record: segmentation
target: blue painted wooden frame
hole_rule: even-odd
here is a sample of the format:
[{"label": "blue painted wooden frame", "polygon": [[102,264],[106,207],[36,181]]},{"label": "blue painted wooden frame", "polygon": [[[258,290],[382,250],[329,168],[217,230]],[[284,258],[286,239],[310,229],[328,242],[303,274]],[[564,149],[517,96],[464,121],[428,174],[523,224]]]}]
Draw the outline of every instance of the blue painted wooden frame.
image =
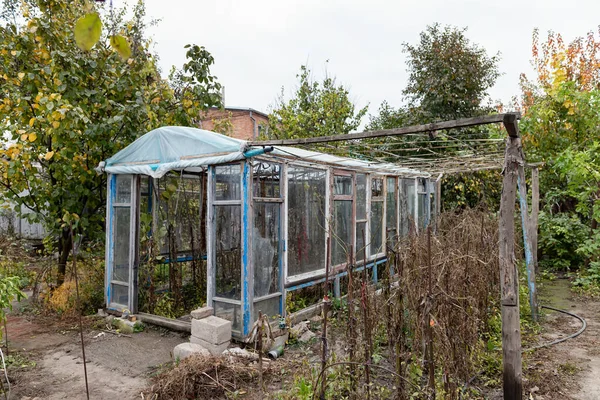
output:
[{"label": "blue painted wooden frame", "polygon": [[250,224],[251,220],[250,215],[250,207],[251,170],[249,162],[244,162],[242,176],[242,191],[241,195],[242,203],[242,224],[241,228],[242,244],[242,323],[242,334],[245,338],[249,333],[251,323],[253,297],[251,291],[253,291],[253,280],[251,264]]}]

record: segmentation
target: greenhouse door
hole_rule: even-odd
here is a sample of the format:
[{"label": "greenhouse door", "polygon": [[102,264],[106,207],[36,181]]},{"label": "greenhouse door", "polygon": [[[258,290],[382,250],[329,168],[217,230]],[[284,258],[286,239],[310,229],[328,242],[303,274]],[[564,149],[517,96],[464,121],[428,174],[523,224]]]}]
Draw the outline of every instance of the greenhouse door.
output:
[{"label": "greenhouse door", "polygon": [[254,162],[252,169],[252,215],[253,227],[251,235],[252,240],[253,280],[253,302],[252,306],[253,321],[257,321],[260,311],[271,319],[284,315],[282,281],[283,283],[282,252],[282,209],[284,204],[282,185],[282,168],[281,164],[263,162]]},{"label": "greenhouse door", "polygon": [[133,313],[137,312],[137,295],[136,291],[137,271],[137,207],[138,195],[137,178],[130,175],[109,175],[108,182],[107,216],[106,287],[106,303],[108,308],[119,311],[128,310]]}]

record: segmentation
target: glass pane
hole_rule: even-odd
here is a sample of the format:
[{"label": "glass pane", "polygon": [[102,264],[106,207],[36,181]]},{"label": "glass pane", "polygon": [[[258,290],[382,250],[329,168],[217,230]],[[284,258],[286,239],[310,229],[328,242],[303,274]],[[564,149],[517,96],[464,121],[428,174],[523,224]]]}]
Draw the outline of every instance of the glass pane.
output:
[{"label": "glass pane", "polygon": [[371,197],[379,197],[383,196],[383,179],[379,178],[372,178],[371,181]]},{"label": "glass pane", "polygon": [[131,187],[132,175],[116,175],[116,198],[115,203],[131,203]]},{"label": "glass pane", "polygon": [[241,307],[240,305],[225,303],[214,301],[213,303],[215,311],[215,316],[228,320],[232,322],[232,330],[234,331],[241,332],[242,328],[242,320]]},{"label": "glass pane", "polygon": [[280,271],[279,273],[280,261],[279,241],[280,233],[280,203],[254,203],[254,226],[253,235],[254,285],[254,298],[259,297],[280,291]]},{"label": "glass pane", "polygon": [[383,202],[378,201],[376,202],[372,202],[371,207],[371,212],[370,229],[371,233],[370,250],[370,255],[380,254],[383,250],[382,243],[383,216]]},{"label": "glass pane", "polygon": [[401,178],[399,188],[399,205],[400,227],[400,231],[402,235],[407,235],[409,227],[408,220],[409,222],[408,215],[408,206],[407,187],[408,181]]},{"label": "glass pane", "polygon": [[130,239],[130,207],[114,207],[114,226],[113,228],[114,234],[113,238],[114,242],[114,260],[112,280],[115,280],[129,283],[129,261]]},{"label": "glass pane", "polygon": [[418,197],[418,221],[419,225],[418,225],[420,228],[424,228],[426,223],[426,206],[427,208],[426,199],[426,194],[419,194]]},{"label": "glass pane", "polygon": [[326,171],[302,167],[290,166],[288,172],[288,276],[292,276],[313,271],[325,269],[325,243]]},{"label": "glass pane", "polygon": [[241,213],[240,206],[235,205],[233,206],[215,206],[215,254],[216,258],[215,267],[215,277],[216,281],[215,296],[239,300],[241,296]]},{"label": "glass pane", "polygon": [[[157,236],[162,254],[175,256],[183,254],[188,254],[201,248],[201,237],[203,233],[200,224],[200,201],[204,199],[201,190],[201,176],[187,175],[183,176],[172,174],[158,180],[158,226],[166,229],[165,234]],[[175,239],[171,240],[170,234]]]},{"label": "glass pane", "polygon": [[356,262],[360,262],[364,260],[366,251],[365,247],[364,240],[365,235],[368,235],[367,229],[366,222],[361,222],[356,224],[356,252],[355,259],[356,257]]},{"label": "glass pane", "polygon": [[334,178],[334,195],[352,195],[352,176],[339,176],[335,175]]},{"label": "glass pane", "polygon": [[275,198],[280,198],[280,176],[281,168],[279,164],[274,164],[261,162],[257,162],[253,167],[253,193],[254,197]]},{"label": "glass pane", "polygon": [[241,195],[240,187],[241,183],[241,166],[238,164],[233,165],[215,166],[215,183],[214,192],[215,200],[239,200]]},{"label": "glass pane", "polygon": [[128,288],[129,287],[116,284],[111,285],[112,289],[111,302],[126,306],[128,305]]},{"label": "glass pane", "polygon": [[356,186],[357,190],[356,197],[356,220],[362,220],[366,219],[366,209],[367,179],[366,175],[362,174],[356,174]]},{"label": "glass pane", "polygon": [[413,179],[407,181],[406,187],[407,203],[407,210],[409,225],[415,223],[414,217],[415,215],[415,206],[416,208],[415,199],[415,183]]},{"label": "glass pane", "polygon": [[339,200],[334,202],[334,213],[333,230],[334,234],[331,239],[332,245],[332,266],[334,266],[348,262],[348,252],[352,243],[352,201],[343,201]]},{"label": "glass pane", "polygon": [[396,194],[395,190],[396,184],[396,178],[387,178],[386,187],[386,232],[387,230],[386,238],[394,242],[396,234],[397,217],[396,198]]},{"label": "glass pane", "polygon": [[253,321],[257,320],[259,315],[259,311],[268,316],[270,320],[278,319],[280,312],[280,296],[260,301],[254,303],[253,314]]}]

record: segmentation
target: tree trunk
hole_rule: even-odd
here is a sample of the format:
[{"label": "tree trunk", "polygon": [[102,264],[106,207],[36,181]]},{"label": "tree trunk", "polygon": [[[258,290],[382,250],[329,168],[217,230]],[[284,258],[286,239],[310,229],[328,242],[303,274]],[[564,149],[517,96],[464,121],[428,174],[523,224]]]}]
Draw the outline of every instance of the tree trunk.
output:
[{"label": "tree trunk", "polygon": [[71,251],[72,247],[72,239],[69,231],[63,228],[61,236],[59,240],[59,260],[58,265],[57,286],[61,286],[64,282],[65,278],[67,261]]}]

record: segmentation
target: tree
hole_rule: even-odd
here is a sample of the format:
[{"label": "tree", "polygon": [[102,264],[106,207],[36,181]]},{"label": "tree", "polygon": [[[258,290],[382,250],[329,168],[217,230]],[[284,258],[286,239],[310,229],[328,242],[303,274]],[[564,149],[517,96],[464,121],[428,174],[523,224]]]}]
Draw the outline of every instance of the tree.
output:
[{"label": "tree", "polygon": [[[403,43],[403,49],[408,57],[407,62],[409,77],[407,86],[403,91],[405,98],[405,105],[395,108],[384,101],[375,115],[370,115],[369,130],[398,128],[398,127],[487,114],[494,109],[483,104],[487,94],[487,90],[492,87],[499,75],[498,68],[499,55],[490,57],[484,49],[473,43],[466,36],[466,28],[446,27],[435,24],[427,27],[421,34],[419,42],[415,44]],[[495,208],[494,198],[500,189],[500,182],[491,170],[445,176],[442,182],[443,203],[445,208],[450,209],[475,206],[483,202]],[[425,137],[409,137],[381,140],[379,145],[388,145],[387,153],[396,153],[403,156],[418,156],[423,154],[422,149],[436,147],[435,142],[428,142]],[[468,141],[466,134],[476,134],[482,138],[491,136],[490,129],[464,129],[453,134],[452,140],[463,138]],[[435,152],[450,155],[457,152],[459,148],[450,146],[443,150],[438,143]],[[447,140],[446,132],[437,132],[436,141]]]},{"label": "tree", "polygon": [[415,46],[404,42],[403,49],[408,56],[407,64],[409,75],[407,86],[403,92],[412,108],[417,106],[421,113],[421,120],[431,122],[435,120],[455,119],[488,113],[491,109],[482,107],[482,103],[487,96],[487,90],[493,86],[499,75],[498,66],[499,54],[489,57],[485,49],[471,42],[466,36],[466,28],[461,29],[449,26],[443,27],[437,23],[428,27],[420,35],[420,41]]},{"label": "tree", "polygon": [[129,38],[132,56],[125,61],[109,47],[107,34],[88,52],[82,51],[75,43],[73,28],[79,17],[94,10],[94,4],[88,1],[50,0],[40,2],[29,0],[17,4],[14,0],[4,0],[4,11],[8,10],[0,27],[0,128],[9,139],[0,152],[0,185],[4,190],[3,194],[17,205],[17,210],[22,205],[34,211],[31,217],[43,222],[49,234],[47,243],[59,253],[58,284],[62,283],[72,243],[66,220],[75,220],[77,232],[90,239],[98,238],[103,230],[106,183],[106,177],[95,172],[94,167],[148,131],[162,125],[194,125],[201,109],[220,104],[219,85],[210,73],[213,57],[202,47],[189,45],[187,53],[188,60],[183,69],[172,74],[172,85],[160,77],[155,58],[149,51],[149,40],[144,37],[144,6],[142,0],[134,7],[132,19],[125,21],[123,9],[104,18],[110,35],[118,34]]},{"label": "tree", "polygon": [[307,66],[301,66],[300,72],[297,76],[299,80],[299,84],[291,99],[287,102],[284,97],[283,89],[276,104],[269,117],[270,122],[269,134],[270,138],[285,139],[346,134],[358,127],[362,118],[366,113],[368,107],[364,107],[355,113],[355,106],[349,98],[349,91],[342,85],[338,85],[335,79],[328,76],[321,82],[313,80],[310,71]]},{"label": "tree", "polygon": [[[540,181],[541,200],[545,210],[544,230],[547,234],[540,236],[540,247],[553,254],[565,254],[564,260],[570,260],[573,253],[582,256],[596,272],[596,276],[600,278],[600,234],[597,228],[600,220],[600,160],[596,155],[600,148],[598,130],[600,123],[600,41],[594,32],[590,32],[584,37],[580,37],[567,44],[558,33],[549,32],[545,41],[540,41],[539,33],[536,29],[533,34],[532,51],[532,63],[536,68],[536,77],[531,79],[522,74],[521,81],[522,92],[519,105],[523,114],[521,125],[524,146],[530,159],[544,162],[545,166]],[[566,241],[554,240],[567,232],[562,221],[580,220],[580,224],[569,223],[570,227],[579,226],[587,232],[576,232],[580,236],[588,236],[587,240],[570,244]],[[551,260],[555,264],[575,269],[578,265],[564,263],[560,260]]]}]

